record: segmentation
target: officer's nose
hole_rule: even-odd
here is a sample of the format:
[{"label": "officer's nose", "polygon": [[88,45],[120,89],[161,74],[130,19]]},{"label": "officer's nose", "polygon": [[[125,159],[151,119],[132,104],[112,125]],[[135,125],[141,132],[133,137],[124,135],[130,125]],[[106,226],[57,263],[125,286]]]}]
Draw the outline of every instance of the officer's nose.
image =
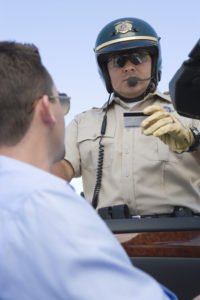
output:
[{"label": "officer's nose", "polygon": [[134,70],[136,69],[134,64],[129,60],[127,60],[123,68],[124,72],[136,71]]}]

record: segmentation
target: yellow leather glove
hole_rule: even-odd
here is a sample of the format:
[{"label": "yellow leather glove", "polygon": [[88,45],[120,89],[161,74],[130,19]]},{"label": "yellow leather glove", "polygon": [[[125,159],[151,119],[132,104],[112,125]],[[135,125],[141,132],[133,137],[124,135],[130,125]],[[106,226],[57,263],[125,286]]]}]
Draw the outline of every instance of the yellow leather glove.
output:
[{"label": "yellow leather glove", "polygon": [[152,105],[144,109],[144,114],[149,115],[141,124],[143,134],[147,135],[152,135],[160,138],[163,142],[169,146],[170,150],[180,153],[184,152],[189,150],[190,146],[194,143],[194,137],[190,129],[185,127],[173,114],[172,112],[166,112],[163,107],[156,105]]}]

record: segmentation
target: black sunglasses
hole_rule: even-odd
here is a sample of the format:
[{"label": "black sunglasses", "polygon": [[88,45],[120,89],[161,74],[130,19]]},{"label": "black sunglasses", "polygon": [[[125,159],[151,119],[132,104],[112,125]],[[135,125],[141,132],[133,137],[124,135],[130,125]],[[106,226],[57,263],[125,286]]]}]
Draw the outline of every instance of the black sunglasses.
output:
[{"label": "black sunglasses", "polygon": [[108,60],[109,61],[111,61],[114,67],[116,67],[120,68],[124,67],[126,63],[128,60],[131,61],[132,64],[137,65],[141,64],[147,61],[147,56],[148,58],[149,53],[145,51],[141,51],[139,52],[135,52],[128,54],[120,54],[111,56]]}]

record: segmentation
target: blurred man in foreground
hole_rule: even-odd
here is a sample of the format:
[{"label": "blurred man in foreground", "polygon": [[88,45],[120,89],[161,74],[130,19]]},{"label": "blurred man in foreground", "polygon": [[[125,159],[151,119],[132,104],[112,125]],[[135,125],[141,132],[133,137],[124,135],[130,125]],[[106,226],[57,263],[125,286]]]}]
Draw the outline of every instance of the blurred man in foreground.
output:
[{"label": "blurred man in foreground", "polygon": [[0,42],[0,192],[0,299],[15,300],[35,300],[68,299],[72,300],[133,299],[143,300],[148,299],[160,300],[176,298],[171,292],[161,286],[152,278],[132,266],[126,254],[103,222],[96,214],[92,207],[83,199],[77,196],[65,181],[49,173],[52,165],[64,157],[64,115],[61,104],[65,104],[65,113],[70,101],[66,95],[59,95],[50,75],[42,63],[37,48],[33,45],[10,42]]}]

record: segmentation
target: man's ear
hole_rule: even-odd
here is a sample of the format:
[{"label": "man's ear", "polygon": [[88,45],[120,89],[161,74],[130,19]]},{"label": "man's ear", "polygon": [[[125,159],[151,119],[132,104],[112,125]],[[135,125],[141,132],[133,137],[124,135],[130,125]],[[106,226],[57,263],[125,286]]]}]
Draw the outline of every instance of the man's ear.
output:
[{"label": "man's ear", "polygon": [[44,123],[49,124],[55,124],[56,122],[56,121],[53,110],[52,111],[52,107],[50,103],[47,95],[45,95],[41,98],[40,103],[40,114]]}]

